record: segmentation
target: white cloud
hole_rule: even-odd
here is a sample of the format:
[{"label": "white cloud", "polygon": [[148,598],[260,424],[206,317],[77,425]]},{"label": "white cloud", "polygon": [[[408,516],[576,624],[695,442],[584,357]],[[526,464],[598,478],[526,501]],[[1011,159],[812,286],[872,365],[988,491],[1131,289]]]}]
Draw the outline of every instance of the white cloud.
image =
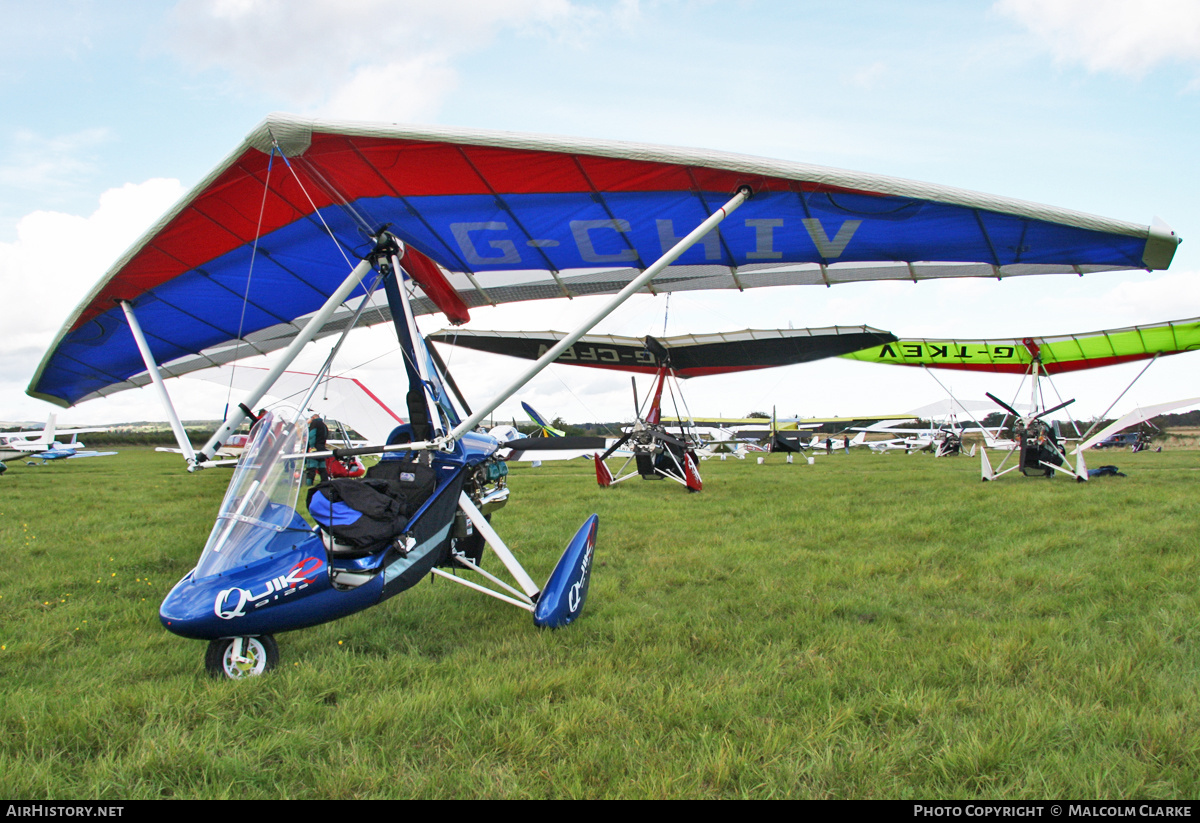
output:
[{"label": "white cloud", "polygon": [[[15,242],[0,244],[0,288],[7,310],[4,323],[5,333],[0,339],[0,394],[7,406],[21,396],[39,361],[68,315],[96,284],[110,265],[184,193],[178,180],[153,179],[140,184],[129,184],[102,193],[96,210],[88,217],[49,211],[34,211],[18,221]],[[26,416],[13,409],[5,417]]]},{"label": "white cloud", "polygon": [[[182,0],[173,11],[172,53],[200,68],[215,68],[230,72],[236,78],[285,97],[305,110],[328,116],[385,119],[430,118],[443,95],[456,85],[453,60],[484,48],[498,37],[516,35],[572,37],[599,17],[594,11],[573,5],[569,0],[445,0],[435,3],[418,0],[343,0],[337,4],[320,0]],[[618,22],[637,12],[626,3],[617,11]]]},{"label": "white cloud", "polygon": [[1200,5],[1193,0],[1048,0],[998,0],[993,9],[1025,26],[1048,46],[1059,61],[1083,64],[1090,71],[1107,71],[1139,78],[1164,63],[1175,62],[1200,66]]},{"label": "white cloud", "polygon": [[440,102],[457,84],[457,75],[442,57],[422,56],[411,60],[383,65],[362,66],[353,71],[348,81],[333,91],[322,108],[325,115],[337,118],[372,120],[385,120],[395,118],[399,112],[406,120],[425,121],[434,119]]}]

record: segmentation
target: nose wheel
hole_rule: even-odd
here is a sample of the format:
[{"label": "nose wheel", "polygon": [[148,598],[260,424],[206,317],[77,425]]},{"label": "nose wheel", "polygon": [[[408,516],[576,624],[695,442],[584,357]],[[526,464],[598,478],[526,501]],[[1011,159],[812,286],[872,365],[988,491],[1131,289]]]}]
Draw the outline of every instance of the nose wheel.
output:
[{"label": "nose wheel", "polygon": [[231,679],[241,679],[260,675],[271,670],[277,666],[279,658],[278,645],[271,635],[228,638],[211,641],[205,654],[205,669],[211,677],[227,677]]}]

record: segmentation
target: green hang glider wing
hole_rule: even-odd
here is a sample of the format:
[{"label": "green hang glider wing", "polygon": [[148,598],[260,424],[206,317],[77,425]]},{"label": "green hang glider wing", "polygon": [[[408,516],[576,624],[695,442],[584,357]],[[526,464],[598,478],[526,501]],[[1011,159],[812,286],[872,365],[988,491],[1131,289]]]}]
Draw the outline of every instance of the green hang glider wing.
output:
[{"label": "green hang glider wing", "polygon": [[963,370],[1008,373],[1025,373],[1035,356],[1039,356],[1043,370],[1052,374],[1093,368],[1200,349],[1200,317],[1191,319],[1080,334],[993,340],[904,339],[843,355],[847,358],[866,362]]}]

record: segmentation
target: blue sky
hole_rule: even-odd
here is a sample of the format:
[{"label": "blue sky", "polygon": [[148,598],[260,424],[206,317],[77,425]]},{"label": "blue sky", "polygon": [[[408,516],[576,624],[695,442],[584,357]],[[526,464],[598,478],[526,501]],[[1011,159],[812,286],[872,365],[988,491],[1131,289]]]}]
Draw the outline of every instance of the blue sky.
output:
[{"label": "blue sky", "polygon": [[[618,139],[719,149],[892,175],[1010,196],[1143,223],[1158,215],[1185,238],[1169,272],[908,284],[872,284],[671,297],[637,298],[599,330],[641,335],[757,328],[868,324],[905,336],[964,337],[1058,334],[1200,316],[1200,215],[1197,141],[1200,94],[1200,5],[1188,0],[1001,0],[997,2],[576,2],[549,0],[408,2],[223,0],[216,2],[4,2],[0,54],[0,277],[8,307],[0,348],[0,420],[42,419],[54,408],[22,394],[38,361],[66,316],[123,250],[272,110],[346,119],[425,123]],[[732,415],[777,406],[781,414],[840,414],[919,407],[944,395],[923,373],[829,361],[746,376],[692,380],[684,387],[693,413]],[[578,420],[628,417],[628,378],[554,366],[522,395],[546,414]],[[474,328],[563,328],[592,309],[583,299],[473,311]],[[1118,408],[1200,395],[1195,355],[1182,355],[1156,364]],[[1085,414],[1101,413],[1139,369],[1123,366],[1058,379],[1057,386]],[[106,422],[163,418],[151,393],[141,389],[61,413],[66,422]],[[455,352],[451,367],[476,402],[520,368],[518,362]],[[219,417],[226,394],[178,380],[183,417]],[[940,374],[959,396],[1013,395],[1015,380]],[[383,331],[369,333],[338,359],[339,369],[357,366],[394,347]],[[393,387],[386,356],[357,372],[385,398]]]}]

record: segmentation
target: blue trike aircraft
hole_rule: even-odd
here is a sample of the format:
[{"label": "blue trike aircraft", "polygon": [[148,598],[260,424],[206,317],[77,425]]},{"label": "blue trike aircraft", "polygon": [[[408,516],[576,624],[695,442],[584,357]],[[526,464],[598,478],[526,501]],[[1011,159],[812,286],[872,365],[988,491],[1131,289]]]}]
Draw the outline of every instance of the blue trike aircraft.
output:
[{"label": "blue trike aircraft", "polygon": [[[191,470],[212,466],[218,449],[248,418],[256,422],[196,566],[174,587],[159,609],[162,624],[177,635],[209,641],[207,669],[235,678],[267,671],[278,659],[273,635],[345,616],[381,603],[431,572],[531,611],[538,626],[565,626],[580,615],[588,589],[598,526],[594,515],[581,526],[544,588],[534,583],[488,522],[509,495],[499,441],[476,430],[485,418],[633,294],[954,277],[982,278],[1168,267],[1179,239],[1169,230],[925,183],[734,154],[628,143],[460,129],[317,121],[273,114],[121,257],[71,315],[32,378],[28,394],[62,406],[153,383]],[[391,321],[404,355],[409,420],[383,443],[332,452],[307,452],[307,398],[292,417],[252,412],[307,343],[339,334],[310,399],[349,329]],[[510,301],[609,295],[582,326],[560,340],[492,399],[472,411],[416,325],[416,315],[442,312],[453,325],[469,322],[471,309]],[[200,450],[191,448],[163,379],[275,351],[274,365]],[[305,459],[381,453],[368,478],[324,482],[300,501]],[[481,569],[478,560],[489,545],[517,583],[513,587]],[[455,576],[446,569],[476,571],[496,589]]]}]

